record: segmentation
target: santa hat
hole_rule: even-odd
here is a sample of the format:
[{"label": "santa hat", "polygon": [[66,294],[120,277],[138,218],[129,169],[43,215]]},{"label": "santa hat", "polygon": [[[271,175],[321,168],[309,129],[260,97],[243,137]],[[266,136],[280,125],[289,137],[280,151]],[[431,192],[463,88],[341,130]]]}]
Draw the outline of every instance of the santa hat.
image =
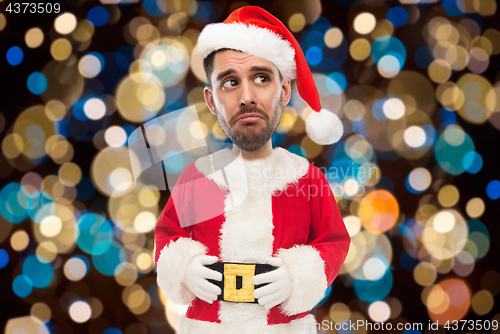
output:
[{"label": "santa hat", "polygon": [[237,50],[268,60],[274,63],[286,81],[296,78],[297,89],[300,95],[309,105],[313,110],[306,121],[306,132],[313,141],[321,145],[328,145],[337,142],[343,136],[343,125],[337,115],[330,111],[321,108],[319,95],[312,75],[300,45],[292,34],[281,21],[260,7],[254,6],[246,6],[233,11],[224,22],[207,25],[200,34],[198,40],[198,48],[203,60],[211,53],[219,49],[226,48]]}]

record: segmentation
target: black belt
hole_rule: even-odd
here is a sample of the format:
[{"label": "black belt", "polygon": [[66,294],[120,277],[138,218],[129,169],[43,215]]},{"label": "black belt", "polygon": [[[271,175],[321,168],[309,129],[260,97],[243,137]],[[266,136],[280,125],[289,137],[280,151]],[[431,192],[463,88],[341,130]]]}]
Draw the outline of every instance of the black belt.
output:
[{"label": "black belt", "polygon": [[220,287],[222,291],[217,300],[235,302],[258,303],[258,302],[253,295],[254,290],[259,288],[268,284],[266,283],[258,285],[254,285],[252,281],[253,276],[277,269],[277,267],[267,264],[255,264],[226,262],[219,262],[214,264],[205,266],[211,269],[220,272],[222,275],[222,281],[219,281],[208,279],[208,281]]}]

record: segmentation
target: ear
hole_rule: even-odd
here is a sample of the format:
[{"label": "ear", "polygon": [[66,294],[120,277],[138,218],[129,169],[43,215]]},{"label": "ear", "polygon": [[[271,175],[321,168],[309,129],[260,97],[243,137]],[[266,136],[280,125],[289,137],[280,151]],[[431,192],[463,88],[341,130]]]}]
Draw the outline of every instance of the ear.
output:
[{"label": "ear", "polygon": [[284,107],[289,103],[291,96],[291,84],[290,80],[286,81],[285,81],[282,86],[282,107]]},{"label": "ear", "polygon": [[207,105],[210,111],[213,115],[216,115],[214,106],[213,93],[211,90],[210,86],[205,86],[204,91],[204,98]]}]

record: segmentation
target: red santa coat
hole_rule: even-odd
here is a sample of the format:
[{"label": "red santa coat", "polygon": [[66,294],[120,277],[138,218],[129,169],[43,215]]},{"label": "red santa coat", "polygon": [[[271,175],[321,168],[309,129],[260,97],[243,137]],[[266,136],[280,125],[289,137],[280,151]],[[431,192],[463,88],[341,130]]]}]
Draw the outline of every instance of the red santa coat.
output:
[{"label": "red santa coat", "polygon": [[[178,333],[316,333],[314,316],[308,313],[323,297],[326,289],[337,276],[348,252],[350,240],[331,189],[323,173],[304,158],[278,147],[274,149],[272,154],[264,159],[246,160],[232,150],[224,149],[206,157],[200,158],[183,171],[164,209],[155,229],[155,262],[157,269],[157,281],[164,294],[177,304],[190,304],[185,316],[179,318]],[[293,281],[291,296],[282,304],[267,310],[259,304],[219,301],[209,304],[197,298],[183,283],[190,260],[200,254],[217,256],[221,262],[264,263],[267,257],[273,256],[280,257],[290,273]]]}]

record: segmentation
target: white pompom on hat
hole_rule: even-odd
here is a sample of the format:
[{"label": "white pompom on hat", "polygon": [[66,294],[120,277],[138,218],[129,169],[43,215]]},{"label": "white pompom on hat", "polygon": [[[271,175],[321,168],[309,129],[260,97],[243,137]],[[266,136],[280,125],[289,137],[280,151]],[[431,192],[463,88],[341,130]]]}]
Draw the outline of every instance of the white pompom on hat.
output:
[{"label": "white pompom on hat", "polygon": [[224,22],[209,24],[201,32],[198,39],[198,47],[202,60],[218,49],[227,48],[241,51],[270,61],[275,64],[286,82],[295,78],[299,94],[309,105],[313,110],[306,121],[306,132],[313,141],[321,145],[329,145],[339,141],[343,134],[343,125],[337,115],[321,107],[319,95],[312,75],[300,45],[292,34],[281,21],[265,10],[256,6],[245,6],[232,12]]}]

